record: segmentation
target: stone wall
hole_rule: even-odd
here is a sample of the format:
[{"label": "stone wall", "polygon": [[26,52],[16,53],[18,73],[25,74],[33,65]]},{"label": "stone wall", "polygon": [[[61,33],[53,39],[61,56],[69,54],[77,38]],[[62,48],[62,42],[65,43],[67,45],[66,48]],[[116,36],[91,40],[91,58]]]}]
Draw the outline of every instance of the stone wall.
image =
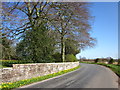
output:
[{"label": "stone wall", "polygon": [[6,68],[0,69],[1,72],[0,77],[1,75],[1,79],[0,83],[11,82],[13,82],[21,80],[28,79],[34,77],[43,76],[49,74],[55,73],[60,71],[70,69],[75,67],[79,65],[79,62],[68,62],[64,63],[42,63],[26,64],[13,64],[13,67],[11,68]]}]

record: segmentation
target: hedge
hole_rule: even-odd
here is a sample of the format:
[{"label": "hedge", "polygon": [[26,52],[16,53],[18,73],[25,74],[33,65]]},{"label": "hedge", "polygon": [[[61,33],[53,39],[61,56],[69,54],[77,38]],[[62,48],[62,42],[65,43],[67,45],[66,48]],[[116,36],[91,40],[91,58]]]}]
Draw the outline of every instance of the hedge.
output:
[{"label": "hedge", "polygon": [[3,66],[10,67],[12,67],[12,64],[21,64],[30,63],[22,60],[0,60],[0,64]]}]

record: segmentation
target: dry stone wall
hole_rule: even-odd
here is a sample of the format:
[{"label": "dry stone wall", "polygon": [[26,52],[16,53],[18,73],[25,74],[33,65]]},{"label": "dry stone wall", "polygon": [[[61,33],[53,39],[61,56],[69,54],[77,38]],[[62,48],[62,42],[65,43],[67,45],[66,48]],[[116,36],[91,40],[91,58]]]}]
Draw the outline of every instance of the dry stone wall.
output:
[{"label": "dry stone wall", "polygon": [[0,76],[1,78],[0,83],[10,82],[14,82],[17,81],[31,78],[35,77],[42,76],[49,74],[55,73],[60,71],[70,69],[78,66],[79,64],[79,62],[67,62],[65,63],[42,63],[26,64],[13,64],[13,67],[11,68],[6,68],[0,69],[1,73]]}]

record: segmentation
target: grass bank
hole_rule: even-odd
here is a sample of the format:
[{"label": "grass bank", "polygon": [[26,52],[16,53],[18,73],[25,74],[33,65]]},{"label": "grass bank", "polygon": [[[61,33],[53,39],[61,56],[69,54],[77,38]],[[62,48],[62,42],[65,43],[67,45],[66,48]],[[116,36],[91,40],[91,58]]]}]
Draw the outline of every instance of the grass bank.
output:
[{"label": "grass bank", "polygon": [[33,78],[29,79],[21,80],[16,82],[10,83],[3,83],[0,85],[0,89],[3,90],[10,90],[11,89],[20,87],[26,85],[36,82],[41,81],[46,79],[53,78],[53,77],[61,75],[71,71],[73,71],[81,67],[79,66],[76,67],[71,69],[60,71],[56,73],[51,74],[43,76]]},{"label": "grass bank", "polygon": [[102,65],[107,67],[111,69],[113,71],[120,77],[120,65],[109,64],[99,63],[98,63],[98,65]]}]

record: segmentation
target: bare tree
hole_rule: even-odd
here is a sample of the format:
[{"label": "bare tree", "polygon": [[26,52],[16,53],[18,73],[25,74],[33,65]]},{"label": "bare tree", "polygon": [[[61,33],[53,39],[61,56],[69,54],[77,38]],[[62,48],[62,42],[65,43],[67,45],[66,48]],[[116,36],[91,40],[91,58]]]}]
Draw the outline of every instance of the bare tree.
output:
[{"label": "bare tree", "polygon": [[94,43],[95,39],[90,36],[89,30],[91,29],[89,21],[91,18],[88,7],[88,3],[84,3],[72,2],[66,3],[68,2],[59,2],[58,4],[57,2],[53,8],[55,9],[51,11],[53,15],[48,17],[53,19],[54,20],[49,23],[51,23],[51,27],[52,25],[56,31],[60,34],[61,52],[61,58],[64,63],[65,60],[65,40],[68,38],[70,38],[78,42],[79,42],[80,48],[85,48],[87,46],[92,46],[90,47],[94,46]]},{"label": "bare tree", "polygon": [[12,2],[14,3],[3,2],[2,4],[3,14],[2,12],[3,25],[2,29],[4,33],[6,33],[9,37],[13,38],[20,37],[20,35],[24,33],[26,31],[32,29],[34,30],[34,28],[39,27],[43,21],[47,20],[46,16],[48,11],[49,10],[51,5],[53,4],[49,2]]}]

